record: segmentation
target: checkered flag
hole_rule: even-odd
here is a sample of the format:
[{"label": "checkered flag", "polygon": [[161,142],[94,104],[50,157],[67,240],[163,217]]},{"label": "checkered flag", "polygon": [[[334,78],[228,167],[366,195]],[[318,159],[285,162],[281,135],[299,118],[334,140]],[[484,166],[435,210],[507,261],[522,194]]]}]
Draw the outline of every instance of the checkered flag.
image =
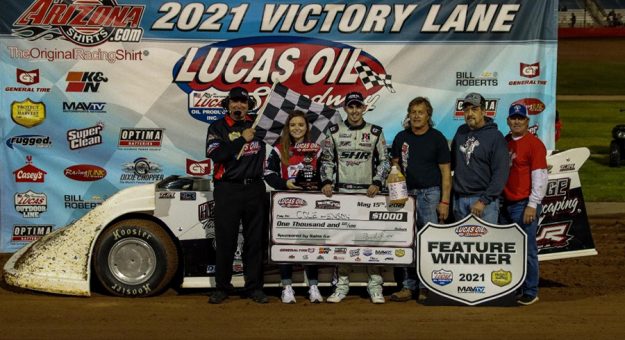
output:
[{"label": "checkered flag", "polygon": [[310,125],[311,141],[319,143],[325,138],[326,131],[331,127],[339,123],[341,119],[339,112],[323,104],[313,102],[308,98],[294,91],[279,83],[276,83],[262,108],[258,111],[258,117],[256,121],[256,137],[261,139],[266,143],[273,146],[279,138],[290,111],[299,110],[305,112]]},{"label": "checkered flag", "polygon": [[380,86],[384,86],[392,93],[396,92],[392,85],[391,79],[392,75],[382,74],[378,74],[372,70],[367,64],[357,60],[355,68],[364,86],[368,90],[377,85]]}]

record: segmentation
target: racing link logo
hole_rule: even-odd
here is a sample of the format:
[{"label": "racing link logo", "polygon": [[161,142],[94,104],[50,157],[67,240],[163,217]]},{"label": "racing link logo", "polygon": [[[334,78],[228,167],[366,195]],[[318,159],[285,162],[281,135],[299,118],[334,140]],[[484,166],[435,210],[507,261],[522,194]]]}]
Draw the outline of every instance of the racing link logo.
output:
[{"label": "racing link logo", "polygon": [[66,88],[66,92],[98,92],[100,87],[103,82],[108,82],[108,78],[106,78],[102,72],[68,72],[66,79],[68,83]]},{"label": "racing link logo", "polygon": [[82,129],[73,129],[67,131],[67,140],[69,144],[69,150],[75,150],[88,147],[90,146],[102,144],[102,132],[104,128],[104,124],[101,122],[99,122],[94,126]]},{"label": "racing link logo", "polygon": [[558,222],[550,224],[540,225],[537,234],[536,241],[539,250],[543,250],[557,248],[563,248],[568,246],[570,240],[574,237],[568,233],[572,225],[572,221],[568,221]]},{"label": "racing link logo", "polygon": [[140,42],[143,36],[143,30],[140,25],[145,5],[119,5],[116,0],[66,0],[62,1],[54,0],[35,0],[19,17],[13,24],[13,35],[32,41],[42,39],[46,40],[57,39],[64,39],[80,46],[93,47],[109,41],[114,42]]},{"label": "racing link logo", "polygon": [[[493,118],[496,116],[497,107],[498,99],[492,98],[485,98],[485,112],[486,116]],[[454,115],[454,119],[464,119],[464,112],[463,107],[464,99],[457,98],[456,102],[456,106]]]}]

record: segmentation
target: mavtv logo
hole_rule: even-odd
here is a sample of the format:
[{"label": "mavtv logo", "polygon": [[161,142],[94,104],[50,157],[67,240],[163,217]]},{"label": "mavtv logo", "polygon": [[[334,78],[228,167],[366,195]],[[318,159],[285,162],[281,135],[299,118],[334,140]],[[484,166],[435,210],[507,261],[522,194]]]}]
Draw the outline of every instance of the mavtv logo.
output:
[{"label": "mavtv logo", "polygon": [[66,92],[98,92],[100,86],[102,82],[108,82],[108,78],[104,77],[103,72],[69,72],[67,75],[66,80],[68,83],[66,90]]},{"label": "mavtv logo", "polygon": [[106,113],[105,107],[107,103],[103,102],[63,102],[63,112],[91,113]]}]

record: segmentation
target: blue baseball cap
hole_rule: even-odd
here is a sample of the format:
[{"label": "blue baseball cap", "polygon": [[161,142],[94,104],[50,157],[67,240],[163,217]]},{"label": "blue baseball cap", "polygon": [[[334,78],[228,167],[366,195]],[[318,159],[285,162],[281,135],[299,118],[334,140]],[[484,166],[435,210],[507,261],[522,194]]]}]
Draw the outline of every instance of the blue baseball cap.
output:
[{"label": "blue baseball cap", "polygon": [[526,106],[522,104],[512,104],[509,109],[509,117],[518,116],[520,116],[526,118],[528,114]]}]

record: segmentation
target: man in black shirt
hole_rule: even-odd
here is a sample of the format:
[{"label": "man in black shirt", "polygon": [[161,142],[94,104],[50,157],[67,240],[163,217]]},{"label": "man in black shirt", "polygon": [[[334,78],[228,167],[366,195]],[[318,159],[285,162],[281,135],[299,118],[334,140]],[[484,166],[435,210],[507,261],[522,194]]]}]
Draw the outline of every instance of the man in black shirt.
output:
[{"label": "man in black shirt", "polygon": [[246,295],[258,303],[267,303],[268,299],[262,290],[263,284],[263,223],[265,216],[264,202],[266,190],[262,179],[264,169],[265,145],[262,141],[254,139],[253,119],[246,113],[256,105],[254,99],[250,97],[247,91],[240,87],[234,87],[222,103],[227,112],[226,116],[209,126],[206,145],[206,156],[214,162],[215,235],[216,241],[216,291],[209,297],[209,303],[219,304],[228,297],[228,292],[231,288],[232,265],[236,248],[240,223],[243,227],[243,259]]},{"label": "man in black shirt", "polygon": [[[399,165],[406,177],[407,187],[410,194],[415,196],[417,201],[417,229],[424,227],[428,222],[437,223],[445,221],[448,217],[451,186],[450,153],[446,139],[441,132],[432,127],[432,118],[433,109],[428,99],[423,97],[417,97],[408,104],[408,113],[404,125],[405,130],[398,133],[393,142],[391,151],[393,165]],[[417,277],[415,267],[397,268],[399,277],[403,276],[402,290],[391,294],[391,301],[409,301],[417,287]],[[424,299],[425,289],[421,286],[419,299]]]}]

